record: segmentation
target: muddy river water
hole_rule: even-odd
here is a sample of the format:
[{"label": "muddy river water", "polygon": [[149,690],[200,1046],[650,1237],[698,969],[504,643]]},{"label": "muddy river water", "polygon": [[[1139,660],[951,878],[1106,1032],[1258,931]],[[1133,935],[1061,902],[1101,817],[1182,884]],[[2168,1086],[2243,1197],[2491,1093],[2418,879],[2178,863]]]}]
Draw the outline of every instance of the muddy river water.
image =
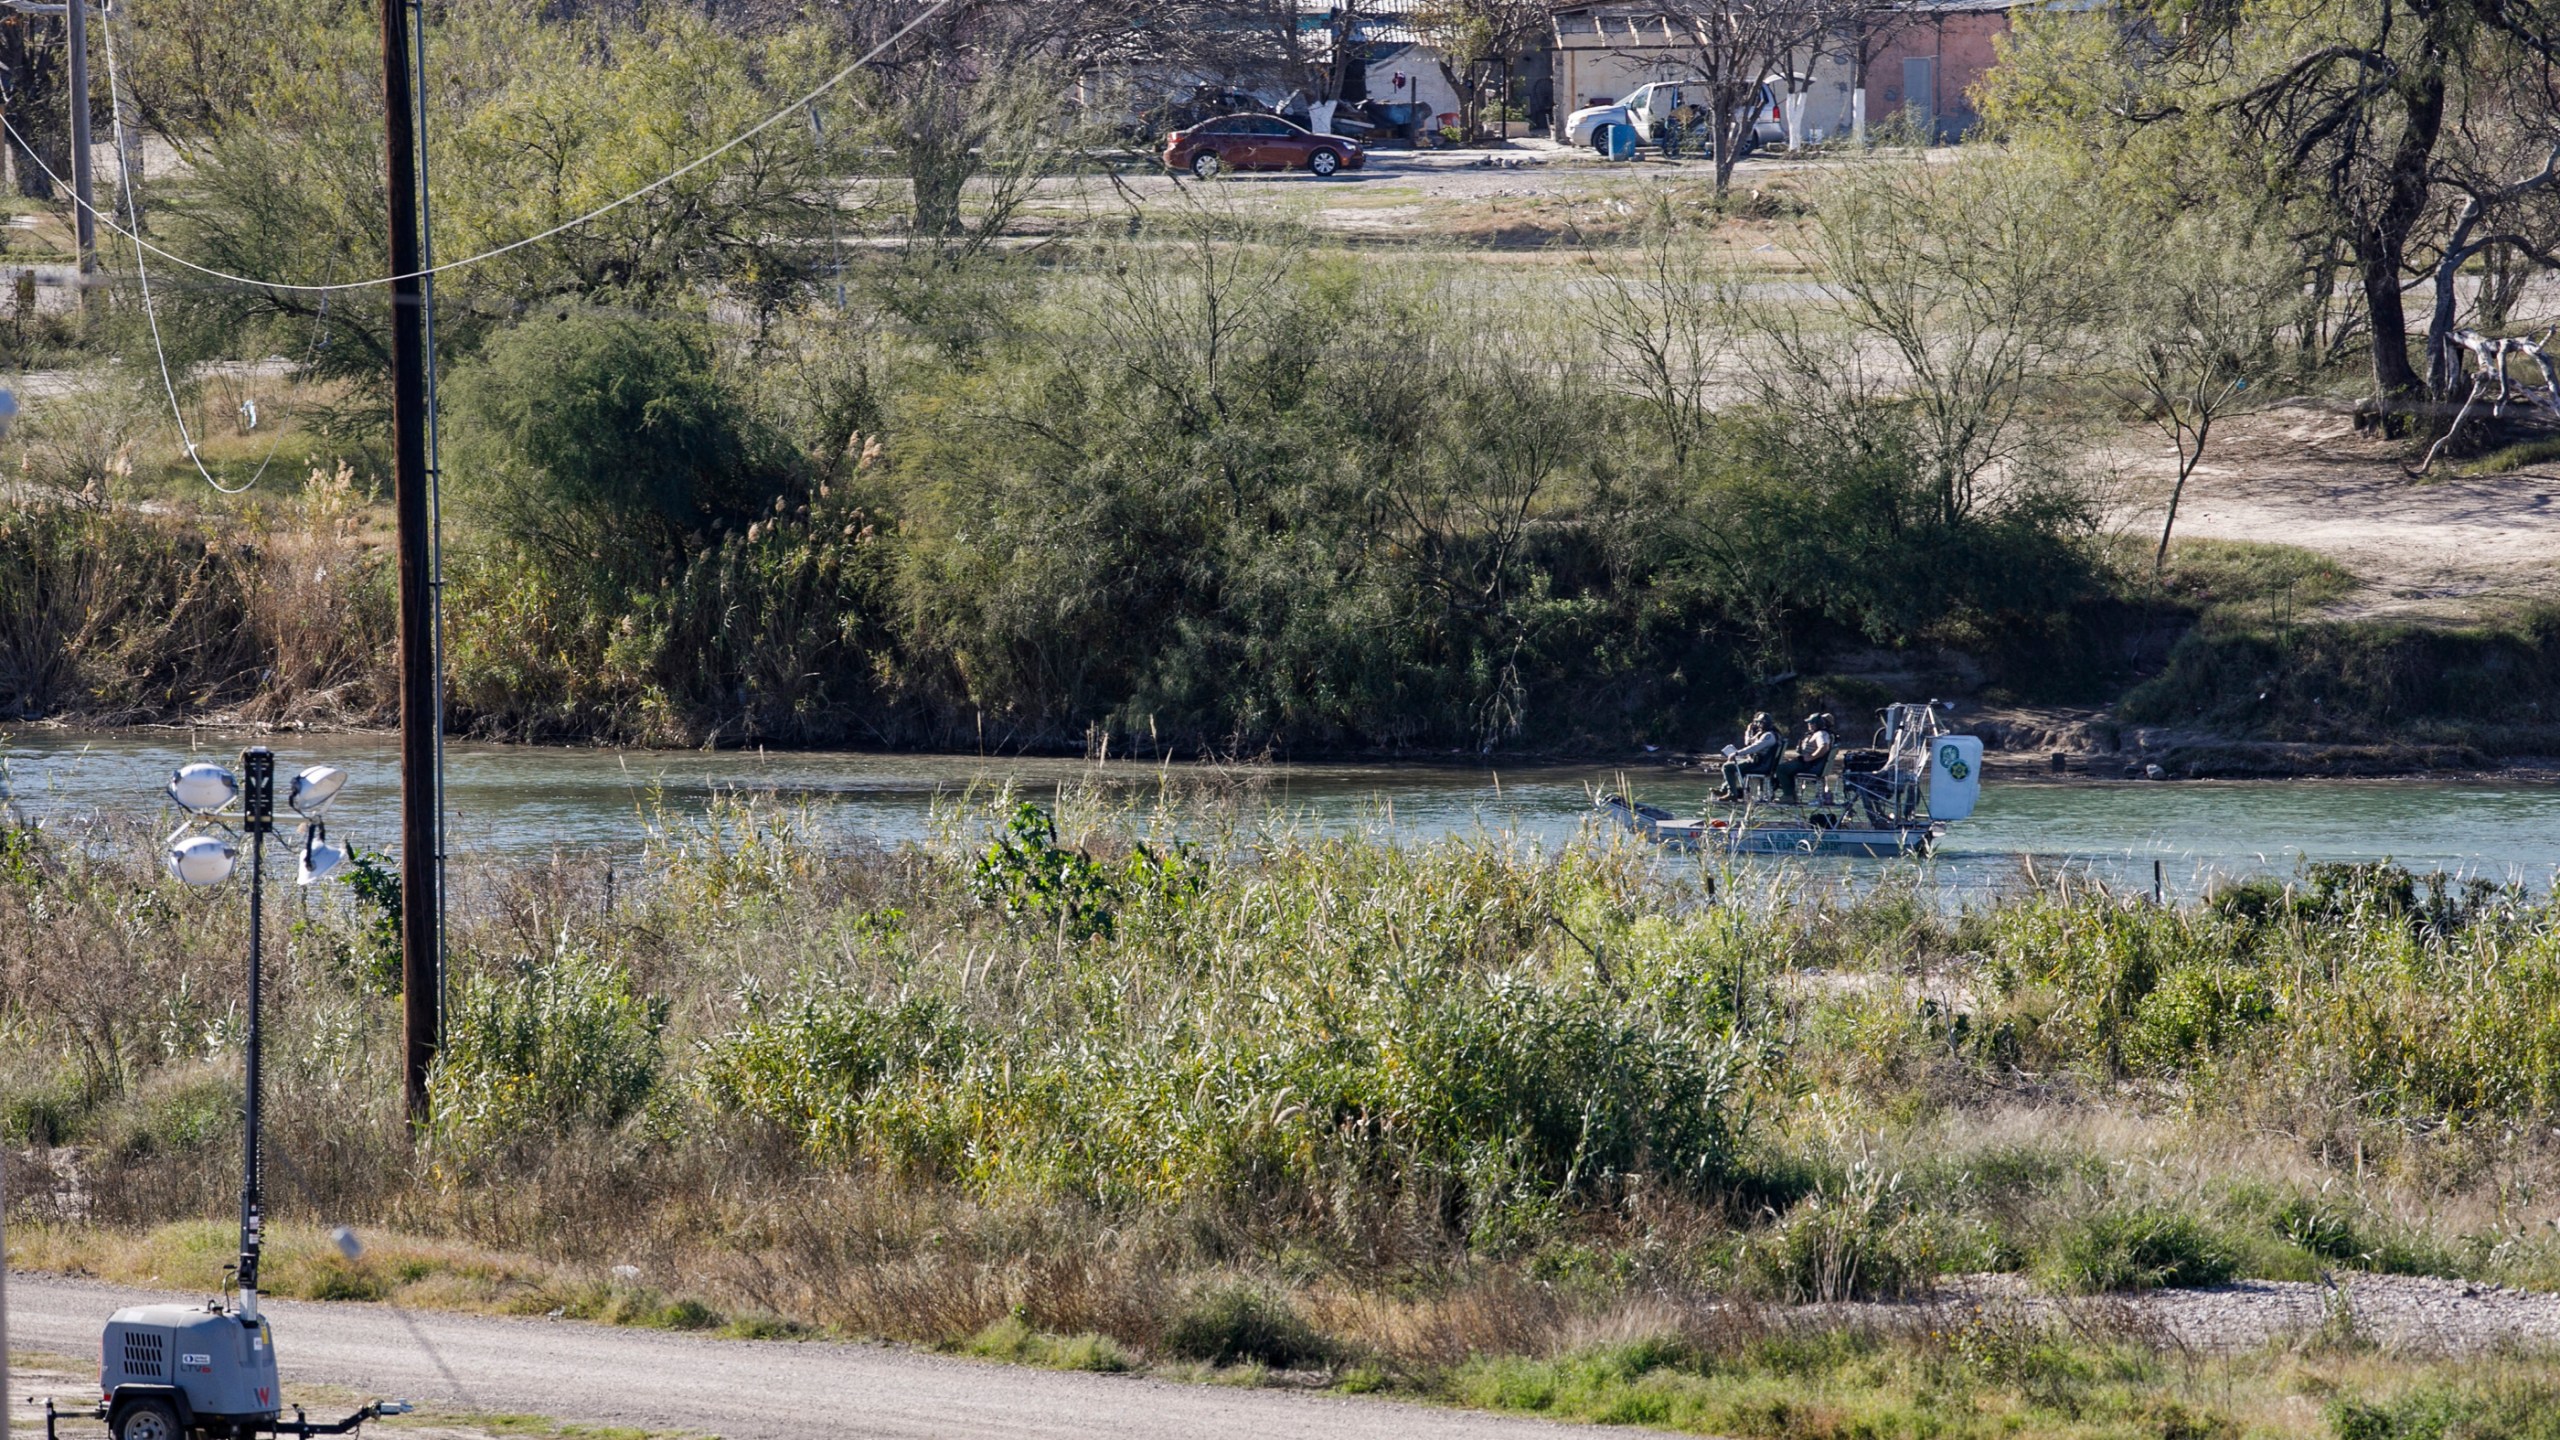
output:
[{"label": "muddy river water", "polygon": [[[1166,783],[1216,788],[1252,815],[1313,828],[1365,827],[1412,841],[1456,832],[1560,846],[1594,833],[1592,795],[1628,783],[1641,797],[1685,811],[1710,787],[1697,772],[1581,766],[1466,768],[1384,764],[1303,764],[1225,769],[970,756],[802,752],[669,752],[454,744],[448,750],[450,851],[459,858],[642,848],[651,825],[693,817],[726,791],[793,805],[823,835],[896,842],[929,836],[935,813],[1009,783],[1029,798],[1049,800],[1061,786],[1092,785],[1143,805]],[[1993,781],[1976,813],[1929,860],[1826,862],[1810,874],[1857,878],[1901,867],[1950,900],[1992,894],[2018,885],[2028,855],[2041,871],[2064,865],[2147,890],[2157,869],[2170,892],[2190,895],[2219,875],[2293,871],[2302,861],[2385,859],[2548,889],[2560,867],[2560,784],[2523,780],[2042,783]],[[0,804],[51,828],[77,828],[98,820],[166,818],[161,789],[173,767],[195,756],[229,761],[245,739],[215,732],[27,730],[0,735]],[[388,736],[291,735],[268,738],[285,769],[320,760],[346,767],[352,780],[332,814],[332,836],[380,850],[397,840],[396,751]]]}]

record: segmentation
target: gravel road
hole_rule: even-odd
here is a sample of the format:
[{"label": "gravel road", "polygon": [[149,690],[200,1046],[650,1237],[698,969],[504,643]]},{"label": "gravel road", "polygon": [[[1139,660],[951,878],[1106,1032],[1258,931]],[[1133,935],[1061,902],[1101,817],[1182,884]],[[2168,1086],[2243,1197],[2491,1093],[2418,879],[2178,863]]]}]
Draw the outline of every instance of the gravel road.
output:
[{"label": "gravel road", "polygon": [[2430,1277],[2340,1273],[2325,1282],[2245,1280],[2217,1286],[2069,1299],[2040,1295],[2019,1275],[1983,1275],[1952,1279],[1934,1300],[1898,1304],[1855,1304],[1797,1310],[1794,1322],[1872,1325],[1886,1330],[1950,1327],[1981,1317],[2011,1317],[2202,1351],[2236,1351],[2294,1342],[2327,1333],[2331,1339],[2358,1338],[2391,1352],[2414,1356],[2458,1356],[2497,1348],[2560,1349],[2560,1294]]},{"label": "gravel road", "polygon": [[2116,1303],[2180,1343],[2206,1350],[2242,1349],[2350,1323],[2359,1336],[2396,1352],[2422,1355],[2463,1354],[2507,1346],[2545,1348],[2560,1344],[2560,1295],[2424,1276],[2338,1275],[2335,1287],[2311,1282],[2244,1281],[2205,1289],[2157,1292]]},{"label": "gravel road", "polygon": [[[736,1341],[565,1322],[411,1312],[409,1318],[462,1383],[457,1395],[398,1313],[379,1304],[270,1302],[284,1379],[487,1412],[533,1413],[567,1421],[719,1435],[731,1440],[807,1440],[812,1434],[999,1440],[1182,1440],[1211,1436],[1253,1436],[1260,1440],[1506,1440],[1587,1430],[1372,1400],[1033,1370],[866,1345]],[[8,1342],[13,1350],[93,1355],[102,1321],[118,1306],[173,1298],[162,1293],[20,1272],[8,1278]]]},{"label": "gravel road", "polygon": [[[273,1302],[285,1378],[488,1413],[532,1413],[567,1421],[726,1436],[730,1440],[804,1440],[814,1429],[864,1437],[1019,1437],[1024,1440],[1173,1440],[1229,1435],[1286,1440],[1509,1440],[1590,1430],[1374,1400],[1034,1370],[863,1344],[734,1341],[569,1322],[394,1311],[378,1304]],[[2201,1350],[2244,1350],[2352,1325],[2358,1337],[2403,1355],[2461,1355],[2501,1347],[2560,1347],[2560,1295],[2413,1276],[2342,1275],[2332,1284],[2262,1281],[2078,1302],[2034,1297],[2013,1277],[1974,1277],[1927,1306],[1859,1305],[1797,1315],[1799,1322],[1900,1326],[1961,1323],[1975,1310],[2057,1319]],[[8,1338],[13,1350],[88,1356],[105,1316],[120,1305],[172,1298],[168,1294],[38,1274],[9,1277]],[[459,1391],[437,1368],[438,1355],[459,1381]]]}]

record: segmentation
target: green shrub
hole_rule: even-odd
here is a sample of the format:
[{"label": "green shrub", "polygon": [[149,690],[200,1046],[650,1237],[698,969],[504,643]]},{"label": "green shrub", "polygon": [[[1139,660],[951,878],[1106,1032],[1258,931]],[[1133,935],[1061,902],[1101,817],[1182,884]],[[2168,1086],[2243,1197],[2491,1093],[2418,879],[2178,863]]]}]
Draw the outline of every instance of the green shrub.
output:
[{"label": "green shrub", "polygon": [[2465,1384],[2423,1385],[2384,1402],[2342,1399],[2329,1406],[2328,1420],[2339,1440],[2560,1440],[2560,1388],[2545,1380],[2512,1377]]},{"label": "green shrub", "polygon": [[402,882],[400,873],[389,856],[352,845],[348,848],[346,881],[361,918],[357,933],[346,953],[351,976],[381,993],[397,993],[402,975]]},{"label": "green shrub", "polygon": [[664,1061],[659,1042],[666,1004],[639,995],[626,969],[588,950],[565,945],[546,962],[524,962],[508,970],[472,974],[456,986],[443,1045],[429,1083],[438,1129],[463,1140],[491,1141],[584,1128],[613,1128],[636,1114],[656,1093]]},{"label": "green shrub", "polygon": [[1883,1177],[1861,1166],[1838,1190],[1808,1196],[1745,1249],[1747,1271],[1768,1293],[1792,1302],[1831,1302],[1877,1298],[1897,1299],[1927,1292],[1938,1276],[1938,1255],[1928,1223],[1907,1211],[1901,1176]]},{"label": "green shrub", "polygon": [[[1740,1179],[1750,1044],[1733,1032],[1726,968],[1659,939],[1617,946],[1636,989],[1616,990],[1583,965],[1558,970],[1524,957],[1522,947],[1556,933],[1546,915],[1556,900],[1496,852],[1455,845],[1418,852],[1332,842],[1283,848],[1213,871],[1148,865],[1146,887],[1113,882],[1117,919],[1110,934],[1027,926],[1013,934],[1045,1000],[997,1025],[976,1018],[989,993],[802,975],[784,1000],[751,993],[739,1021],[705,1048],[704,1093],[723,1109],[763,1119],[837,1165],[865,1161],[960,1182],[983,1196],[1075,1197],[1108,1204],[1226,1204],[1247,1196],[1362,1233],[1397,1216],[1446,1229],[1488,1252],[1534,1247],[1573,1206],[1641,1175],[1685,1193],[1709,1194]],[[1232,934],[1207,975],[1193,938]]]},{"label": "green shrub", "polygon": [[2279,1236],[2321,1260],[2356,1261],[2368,1252],[2359,1221],[2363,1218],[2346,1207],[2316,1197],[2297,1195],[2280,1204],[2273,1218],[2273,1228]]},{"label": "green shrub", "polygon": [[76,1071],[58,1071],[40,1084],[11,1086],[0,1104],[0,1138],[18,1146],[55,1146],[70,1142],[80,1131],[92,1110],[92,1096]]},{"label": "green shrub", "polygon": [[1037,934],[1063,933],[1077,940],[1113,932],[1116,907],[1125,902],[1153,897],[1175,900],[1196,892],[1202,877],[1185,863],[1180,846],[1160,853],[1143,842],[1133,845],[1125,862],[1116,867],[1058,844],[1054,818],[1027,800],[1018,804],[970,870],[970,886],[982,903],[1000,909],[1011,921]]},{"label": "green shrub", "polygon": [[1168,1355],[1217,1364],[1253,1363],[1283,1370],[1325,1364],[1334,1354],[1332,1345],[1301,1319],[1284,1297],[1242,1284],[1213,1288],[1195,1297],[1168,1320],[1161,1341]]},{"label": "green shrub", "polygon": [[745,1023],[706,1046],[701,1072],[705,1093],[720,1110],[749,1116],[784,1129],[821,1156],[847,1161],[869,1150],[897,1162],[937,1158],[897,1150],[895,1137],[869,1132],[868,1123],[900,1108],[893,1098],[878,1118],[867,1108],[881,1086],[901,1083],[919,1098],[933,1087],[937,1073],[958,1066],[978,1039],[949,1006],[927,997],[880,1006],[813,976],[801,978],[787,1004],[752,999]]},{"label": "green shrub", "polygon": [[492,339],[481,359],[452,375],[448,388],[458,496],[490,531],[524,553],[544,557],[559,575],[592,575],[602,583],[655,582],[681,563],[691,536],[718,528],[743,528],[760,515],[772,491],[753,418],[718,373],[707,334],[686,322],[637,318],[582,307],[538,315]]},{"label": "green shrub", "polygon": [[2233,1278],[2238,1262],[2230,1245],[2200,1218],[2186,1212],[2155,1206],[2110,1207],[2065,1225],[2053,1239],[2040,1269],[2048,1286],[2063,1293],[2078,1294],[2216,1285]]}]

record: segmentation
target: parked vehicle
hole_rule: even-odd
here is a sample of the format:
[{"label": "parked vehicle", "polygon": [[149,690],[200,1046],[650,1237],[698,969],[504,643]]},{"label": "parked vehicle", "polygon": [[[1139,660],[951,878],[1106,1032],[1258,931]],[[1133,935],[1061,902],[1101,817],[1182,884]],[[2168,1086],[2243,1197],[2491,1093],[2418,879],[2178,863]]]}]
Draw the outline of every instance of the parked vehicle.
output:
[{"label": "parked vehicle", "polygon": [[1324,133],[1359,140],[1369,139],[1378,128],[1363,117],[1357,106],[1337,103],[1326,131],[1319,132],[1313,121],[1313,106],[1300,95],[1293,95],[1275,110],[1282,118],[1312,133]]},{"label": "parked vehicle", "polygon": [[1230,170],[1280,170],[1304,168],[1320,178],[1365,165],[1365,150],[1359,143],[1341,135],[1318,136],[1273,114],[1225,116],[1167,136],[1162,161],[1168,168],[1187,171],[1205,180]]},{"label": "parked vehicle", "polygon": [[1139,112],[1122,130],[1127,137],[1143,144],[1174,130],[1195,127],[1222,116],[1270,112],[1271,107],[1249,92],[1237,88],[1200,84],[1186,94],[1169,97]]},{"label": "parked vehicle", "polygon": [[[1583,108],[1568,116],[1566,138],[1572,145],[1599,148],[1601,127],[1612,124],[1627,126],[1636,133],[1639,143],[1674,152],[1693,141],[1703,149],[1712,151],[1713,137],[1705,121],[1704,84],[1694,81],[1659,81],[1643,85],[1616,103]],[[1751,123],[1745,133],[1743,154],[1762,144],[1782,143],[1785,136],[1783,111],[1775,87],[1763,81],[1750,112]]]}]

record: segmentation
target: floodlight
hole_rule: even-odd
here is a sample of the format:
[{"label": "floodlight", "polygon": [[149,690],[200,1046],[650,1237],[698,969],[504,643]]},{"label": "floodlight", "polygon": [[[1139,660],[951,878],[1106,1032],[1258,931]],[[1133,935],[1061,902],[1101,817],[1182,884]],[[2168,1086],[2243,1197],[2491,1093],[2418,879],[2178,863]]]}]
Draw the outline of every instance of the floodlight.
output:
[{"label": "floodlight", "polygon": [[239,784],[230,772],[210,762],[195,762],[184,766],[175,772],[167,788],[169,796],[183,808],[197,814],[212,813],[231,803],[239,794]]},{"label": "floodlight", "polygon": [[211,835],[193,835],[175,842],[167,850],[167,861],[174,876],[189,885],[201,888],[219,884],[232,874],[237,856],[237,850],[227,842]]},{"label": "floodlight", "polygon": [[333,766],[315,765],[304,769],[292,778],[287,801],[294,811],[308,819],[317,819],[345,783],[347,776],[343,770]]},{"label": "floodlight", "polygon": [[306,833],[301,855],[298,877],[298,884],[309,885],[324,879],[336,870],[347,858],[344,849],[327,842],[324,833],[314,827]]}]

